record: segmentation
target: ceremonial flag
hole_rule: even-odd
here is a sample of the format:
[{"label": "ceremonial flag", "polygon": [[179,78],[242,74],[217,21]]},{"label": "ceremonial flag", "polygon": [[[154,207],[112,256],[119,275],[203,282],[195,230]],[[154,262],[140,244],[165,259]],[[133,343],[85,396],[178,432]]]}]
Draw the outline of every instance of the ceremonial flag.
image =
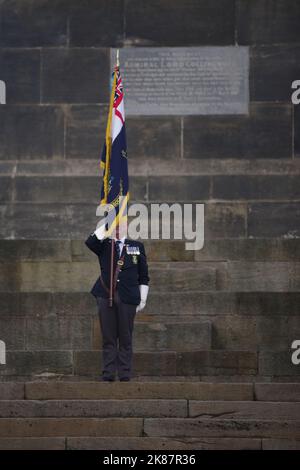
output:
[{"label": "ceremonial flag", "polygon": [[101,192],[101,205],[111,204],[115,209],[115,218],[109,220],[108,235],[121,223],[127,222],[127,205],[129,197],[129,186],[127,156],[124,103],[124,97],[122,81],[118,64],[114,69],[112,76],[111,87],[111,92],[105,142],[102,153],[100,165],[103,170],[103,182]]}]

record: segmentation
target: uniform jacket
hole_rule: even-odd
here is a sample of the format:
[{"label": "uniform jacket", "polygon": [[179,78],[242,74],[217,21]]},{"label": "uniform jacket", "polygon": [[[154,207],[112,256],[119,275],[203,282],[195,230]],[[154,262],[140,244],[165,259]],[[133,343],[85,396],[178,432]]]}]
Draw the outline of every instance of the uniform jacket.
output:
[{"label": "uniform jacket", "polygon": [[[116,289],[122,302],[137,305],[140,303],[140,295],[139,284],[148,285],[149,281],[147,260],[143,243],[138,241],[125,239],[121,257],[124,255],[124,263],[119,273],[116,285]],[[110,285],[110,271],[111,249],[111,239],[107,238],[100,240],[92,233],[85,242],[88,248],[98,256],[101,272],[101,277],[109,290]],[[90,292],[94,296],[108,298],[109,296],[102,284],[99,277],[96,281]],[[135,254],[127,253],[127,247],[136,247],[140,254]],[[114,263],[114,273],[119,258],[115,244]]]}]

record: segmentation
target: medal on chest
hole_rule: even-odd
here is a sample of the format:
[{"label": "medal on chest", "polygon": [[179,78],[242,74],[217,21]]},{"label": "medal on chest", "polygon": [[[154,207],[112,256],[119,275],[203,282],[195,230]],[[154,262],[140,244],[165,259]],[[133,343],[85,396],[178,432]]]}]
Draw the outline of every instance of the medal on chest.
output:
[{"label": "medal on chest", "polygon": [[135,246],[126,246],[126,250],[127,254],[137,256],[135,255],[140,255],[140,251],[139,247]]}]

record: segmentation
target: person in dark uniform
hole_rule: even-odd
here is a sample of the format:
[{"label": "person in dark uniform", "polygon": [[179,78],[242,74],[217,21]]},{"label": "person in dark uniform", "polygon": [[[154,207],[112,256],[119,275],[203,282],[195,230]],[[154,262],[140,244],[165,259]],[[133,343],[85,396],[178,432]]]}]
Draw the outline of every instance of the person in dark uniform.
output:
[{"label": "person in dark uniform", "polygon": [[99,317],[102,334],[102,349],[103,353],[102,368],[102,377],[104,381],[114,381],[117,371],[120,381],[127,381],[131,380],[132,356],[132,338],[135,316],[136,312],[140,311],[145,307],[149,288],[149,280],[147,259],[143,243],[138,241],[130,240],[124,237],[115,240],[114,264],[113,269],[114,274],[113,291],[113,306],[109,307],[109,296],[111,261],[111,238],[105,238],[105,230],[103,226],[91,233],[85,242],[88,248],[96,254],[100,263],[101,273],[90,292],[97,299]]}]

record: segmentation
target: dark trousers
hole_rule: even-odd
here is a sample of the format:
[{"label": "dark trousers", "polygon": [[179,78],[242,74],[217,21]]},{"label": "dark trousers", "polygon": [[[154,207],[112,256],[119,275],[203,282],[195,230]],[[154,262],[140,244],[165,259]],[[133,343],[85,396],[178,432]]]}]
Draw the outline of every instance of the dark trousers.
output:
[{"label": "dark trousers", "polygon": [[134,325],[134,320],[136,312],[136,305],[126,304],[121,301],[116,290],[114,297],[113,307],[109,307],[109,300],[101,297],[97,297],[98,311],[102,335],[102,377],[114,377],[117,370],[119,378],[131,378],[132,358],[133,353],[132,348],[132,336]]}]

